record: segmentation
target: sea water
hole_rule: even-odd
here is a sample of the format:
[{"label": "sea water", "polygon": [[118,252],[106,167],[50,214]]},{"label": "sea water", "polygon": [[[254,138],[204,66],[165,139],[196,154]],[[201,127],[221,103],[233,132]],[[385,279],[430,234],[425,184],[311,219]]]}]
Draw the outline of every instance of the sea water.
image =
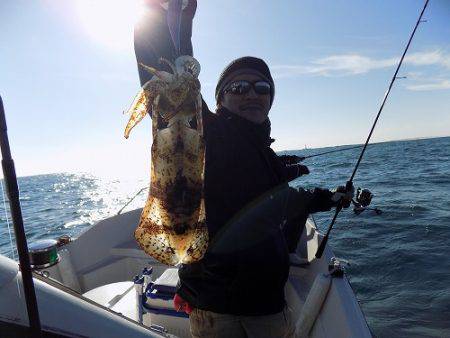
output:
[{"label": "sea water", "polygon": [[[347,276],[374,335],[381,337],[450,337],[450,137],[380,143],[369,146],[354,180],[354,185],[370,189],[374,195],[372,206],[383,210],[380,216],[372,211],[366,211],[359,215],[354,214],[350,208],[341,213],[331,234],[330,243],[336,256],[348,260]],[[86,174],[54,174],[19,178],[20,198],[28,242],[44,238],[55,238],[64,234],[76,237],[97,221],[115,214],[138,192],[149,184],[146,180],[114,180],[101,178]],[[310,188],[343,186],[350,176],[361,149],[354,149],[306,159],[303,163],[309,167],[311,174],[297,179],[294,184]],[[9,207],[2,202],[0,208],[0,253],[18,259],[14,244],[14,235],[10,218],[5,211]],[[315,214],[319,228],[324,231],[330,222],[333,212]],[[343,147],[312,149],[288,152],[299,156],[311,155],[330,150],[347,148]],[[147,193],[144,189],[124,211],[144,206]]]}]

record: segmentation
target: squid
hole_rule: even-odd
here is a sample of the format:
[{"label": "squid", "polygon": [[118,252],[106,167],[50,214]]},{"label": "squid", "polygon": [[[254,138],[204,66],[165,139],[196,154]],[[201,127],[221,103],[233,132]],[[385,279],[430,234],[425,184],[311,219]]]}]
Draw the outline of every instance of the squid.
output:
[{"label": "squid", "polygon": [[137,95],[128,111],[130,117],[123,136],[128,138],[132,129],[150,112],[152,120],[152,133],[150,185],[149,194],[134,235],[139,245],[145,252],[166,265],[190,264],[199,260],[204,256],[208,246],[208,232],[205,219],[204,184],[205,154],[205,145],[203,136],[202,105],[198,76],[200,72],[200,65],[197,60],[190,56],[180,56],[172,63],[164,59],[160,61],[169,65],[172,73],[164,72],[142,64],[139,65],[154,76],[144,85]]}]

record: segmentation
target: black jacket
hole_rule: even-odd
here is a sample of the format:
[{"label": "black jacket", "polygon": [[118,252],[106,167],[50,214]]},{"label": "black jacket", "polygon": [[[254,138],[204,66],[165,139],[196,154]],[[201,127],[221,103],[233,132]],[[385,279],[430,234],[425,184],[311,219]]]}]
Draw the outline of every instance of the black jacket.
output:
[{"label": "black jacket", "polygon": [[286,182],[287,173],[284,166],[270,147],[270,124],[257,125],[221,108],[216,114],[211,113],[204,103],[204,131],[206,148],[205,167],[205,201],[207,222],[210,238],[209,248],[205,256],[200,262],[182,266],[179,271],[180,281],[178,293],[194,307],[215,312],[239,315],[262,315],[280,312],[285,305],[284,294],[284,286],[287,280],[289,269],[288,245],[285,239],[284,230],[303,227],[309,213],[321,210],[329,210],[333,205],[330,191],[317,189],[312,192],[290,188]]},{"label": "black jacket", "polygon": [[[194,307],[221,313],[249,315],[262,315],[280,312],[284,306],[284,286],[287,280],[289,268],[288,252],[295,247],[309,213],[321,210],[327,210],[332,207],[330,191],[317,189],[313,192],[292,189],[285,183],[292,176],[270,147],[270,121],[258,126],[223,109],[213,114],[203,101],[204,134],[206,147],[204,188],[206,216],[210,239],[209,246],[204,258],[196,263],[182,266],[179,271],[180,281],[178,293]],[[135,30],[135,49],[137,61],[156,68],[165,67],[157,62],[160,56],[174,60],[174,52],[165,20],[165,14],[156,6]],[[192,18],[195,12],[195,1],[191,1],[182,18],[183,34],[181,38],[183,53],[192,55],[191,35],[192,27]],[[151,77],[139,67],[140,80],[143,86]]]}]

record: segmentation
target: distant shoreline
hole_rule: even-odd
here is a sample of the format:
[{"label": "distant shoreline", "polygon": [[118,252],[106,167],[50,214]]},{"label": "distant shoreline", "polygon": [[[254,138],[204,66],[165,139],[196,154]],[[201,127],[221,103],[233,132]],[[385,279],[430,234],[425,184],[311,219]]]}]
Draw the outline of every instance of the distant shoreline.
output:
[{"label": "distant shoreline", "polygon": [[[329,148],[348,147],[361,145],[361,146],[365,143],[358,143],[354,144],[347,144],[333,145],[317,147],[310,147],[299,149],[287,149],[276,151],[276,153],[280,153],[295,152],[305,150],[313,150]],[[369,142],[369,145],[373,145],[394,142],[404,142],[420,140],[427,140],[445,138],[450,138],[450,135],[446,136],[442,136],[420,137],[390,140],[375,142]]]}]

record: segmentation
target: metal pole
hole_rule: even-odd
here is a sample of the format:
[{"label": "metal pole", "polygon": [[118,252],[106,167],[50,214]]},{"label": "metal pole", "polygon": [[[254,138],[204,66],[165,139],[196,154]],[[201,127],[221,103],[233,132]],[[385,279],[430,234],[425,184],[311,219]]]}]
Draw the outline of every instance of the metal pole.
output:
[{"label": "metal pole", "polygon": [[2,165],[5,185],[10,207],[19,258],[20,267],[30,327],[30,332],[33,337],[41,337],[41,327],[35,291],[29,259],[27,242],[23,224],[23,220],[19,198],[19,193],[14,164],[11,154],[7,132],[7,128],[2,99],[0,95],[0,141],[2,157]]}]

